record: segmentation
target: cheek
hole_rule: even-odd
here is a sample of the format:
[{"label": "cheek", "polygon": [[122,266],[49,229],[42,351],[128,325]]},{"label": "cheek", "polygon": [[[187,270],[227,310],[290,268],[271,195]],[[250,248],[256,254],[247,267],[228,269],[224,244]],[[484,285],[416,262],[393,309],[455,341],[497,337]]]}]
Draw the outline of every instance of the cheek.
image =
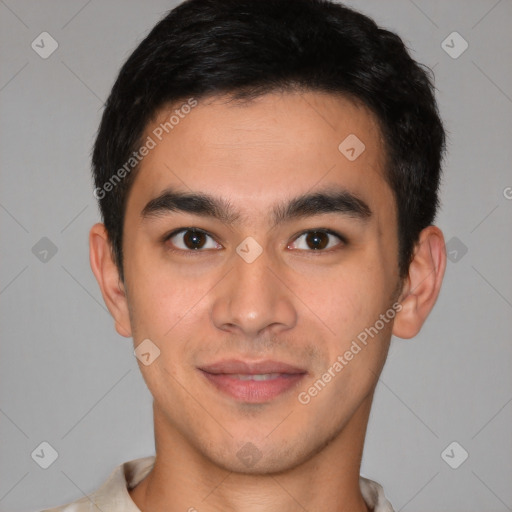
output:
[{"label": "cheek", "polygon": [[316,296],[316,306],[321,313],[326,318],[325,322],[330,324],[342,343],[347,336],[355,336],[358,332],[374,322],[385,307],[383,299],[386,295],[385,284],[382,278],[383,274],[380,270],[371,265],[352,265],[337,272],[333,272],[329,282],[324,284],[322,294]]},{"label": "cheek", "polygon": [[132,279],[127,283],[128,287],[132,328],[134,332],[134,339],[136,343],[145,338],[153,339],[157,344],[159,339],[161,342],[183,314],[182,310],[183,304],[187,302],[183,296],[182,288],[174,281],[168,277],[164,279],[155,272],[142,267],[133,271],[128,277]]},{"label": "cheek", "polygon": [[132,328],[136,344],[146,338],[153,340],[164,352],[170,345],[174,354],[180,351],[180,345],[188,340],[193,334],[197,335],[197,326],[199,322],[207,322],[210,316],[209,311],[204,309],[209,307],[208,295],[216,281],[203,276],[202,280],[184,277],[183,273],[160,264],[149,265],[145,264],[133,269],[129,298]]}]

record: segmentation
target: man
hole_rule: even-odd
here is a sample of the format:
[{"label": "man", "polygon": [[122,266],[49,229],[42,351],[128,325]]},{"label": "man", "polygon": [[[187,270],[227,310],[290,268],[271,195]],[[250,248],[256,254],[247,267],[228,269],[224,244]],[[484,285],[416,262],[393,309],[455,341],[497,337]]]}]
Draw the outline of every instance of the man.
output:
[{"label": "man", "polygon": [[428,74],[410,57],[399,37],[343,5],[321,0],[187,0],[160,21],[124,65],[108,99],[93,153],[93,171],[103,221],[90,231],[90,262],[119,334],[133,338],[138,364],[153,398],[156,456],[130,461],[118,467],[98,491],[56,511],[281,511],[392,512],[381,485],[359,475],[366,429],[375,388],[387,356],[391,335],[409,339],[417,334],[437,300],[446,264],[443,233],[434,225],[445,136]]}]

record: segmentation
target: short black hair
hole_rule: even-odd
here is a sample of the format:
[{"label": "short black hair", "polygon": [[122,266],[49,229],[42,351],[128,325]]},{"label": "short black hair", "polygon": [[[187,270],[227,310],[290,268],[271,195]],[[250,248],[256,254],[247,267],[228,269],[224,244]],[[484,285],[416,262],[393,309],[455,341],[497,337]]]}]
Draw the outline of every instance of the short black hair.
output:
[{"label": "short black hair", "polygon": [[164,106],[225,94],[240,100],[249,100],[271,92],[313,91],[344,95],[364,104],[377,118],[385,141],[386,161],[385,177],[393,191],[398,211],[399,271],[401,277],[406,277],[420,231],[433,222],[439,205],[438,193],[442,161],[445,148],[445,132],[438,112],[431,69],[413,60],[399,35],[378,26],[368,17],[339,3],[328,0],[186,0],[170,11],[150,32],[129,57],[121,69],[106,103],[92,155],[95,192],[110,242],[113,257],[123,281],[123,228],[127,198],[138,166],[133,153],[141,146],[144,130]]}]

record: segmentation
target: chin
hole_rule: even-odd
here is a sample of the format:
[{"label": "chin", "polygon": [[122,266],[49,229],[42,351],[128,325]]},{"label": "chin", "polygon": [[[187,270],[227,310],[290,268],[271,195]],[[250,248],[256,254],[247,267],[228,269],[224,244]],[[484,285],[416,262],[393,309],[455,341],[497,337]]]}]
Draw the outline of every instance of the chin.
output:
[{"label": "chin", "polygon": [[225,446],[221,451],[216,447],[215,453],[204,453],[214,465],[228,471],[240,474],[253,475],[263,475],[278,474],[289,471],[310,459],[318,451],[313,448],[309,450],[301,450],[297,447],[303,443],[297,440],[292,446],[285,446],[282,439],[278,440],[278,447],[267,439],[262,442],[248,440],[244,441],[238,440],[229,446]]}]

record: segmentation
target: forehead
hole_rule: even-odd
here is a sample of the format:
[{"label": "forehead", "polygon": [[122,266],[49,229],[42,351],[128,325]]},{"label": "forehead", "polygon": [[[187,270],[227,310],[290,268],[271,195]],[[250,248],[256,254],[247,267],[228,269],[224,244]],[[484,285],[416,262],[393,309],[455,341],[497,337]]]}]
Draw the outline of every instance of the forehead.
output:
[{"label": "forehead", "polygon": [[248,210],[262,212],[277,198],[291,197],[331,185],[340,185],[374,205],[373,209],[393,209],[393,197],[384,177],[386,154],[378,122],[369,109],[346,98],[318,92],[268,94],[251,101],[237,102],[226,96],[219,96],[197,102],[196,107],[180,109],[187,101],[160,110],[146,129],[142,140],[153,140],[154,146],[140,163],[132,188],[130,202],[141,210],[144,206],[143,202],[155,197],[168,186],[178,187],[184,191],[205,192],[228,199]]}]

